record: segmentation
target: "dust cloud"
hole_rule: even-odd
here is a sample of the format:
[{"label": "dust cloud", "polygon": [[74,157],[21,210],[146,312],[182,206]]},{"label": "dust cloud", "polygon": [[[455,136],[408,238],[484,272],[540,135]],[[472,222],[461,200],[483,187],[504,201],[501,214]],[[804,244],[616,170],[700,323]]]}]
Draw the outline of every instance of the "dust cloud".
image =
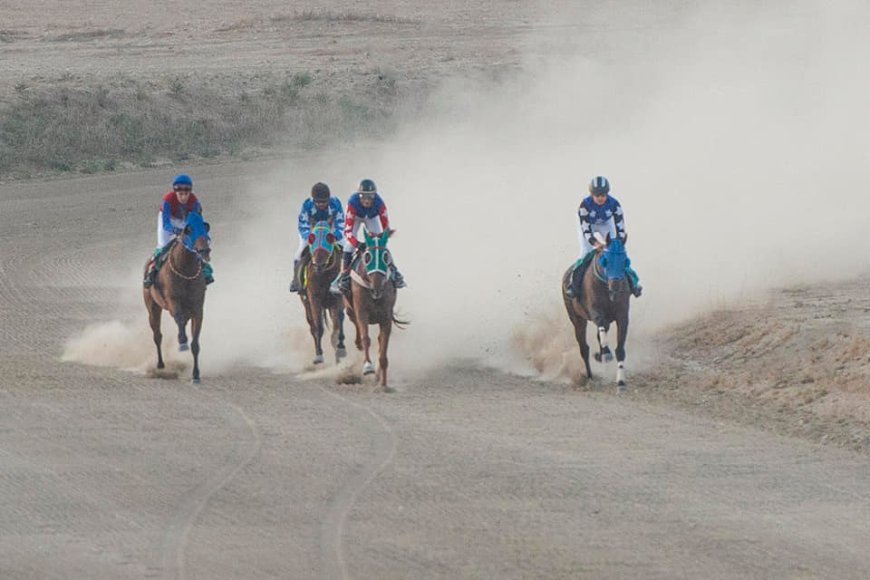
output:
[{"label": "dust cloud", "polygon": [[[550,378],[577,373],[579,354],[561,304],[560,278],[577,255],[576,208],[592,175],[607,175],[626,213],[629,253],[645,287],[644,297],[633,302],[628,364],[631,370],[654,358],[653,332],[693,315],[755,297],[766,288],[844,278],[866,270],[870,260],[862,237],[870,205],[861,187],[868,182],[868,80],[862,69],[869,42],[863,25],[870,12],[861,2],[722,3],[701,9],[674,2],[597,8],[541,15],[542,25],[529,35],[520,69],[492,78],[446,80],[422,114],[406,123],[390,143],[354,143],[316,157],[290,159],[282,167],[254,175],[232,205],[247,209],[215,239],[216,284],[209,290],[202,359],[211,372],[242,363],[295,371],[305,368],[313,353],[300,304],[286,292],[295,240],[295,214],[313,182],[325,180],[344,201],[362,177],[374,178],[387,203],[397,235],[389,243],[410,287],[399,292],[398,308],[412,326],[394,333],[390,351],[392,376],[401,378],[456,358],[472,358],[513,370],[529,370]],[[346,324],[350,352],[354,331]]]}]

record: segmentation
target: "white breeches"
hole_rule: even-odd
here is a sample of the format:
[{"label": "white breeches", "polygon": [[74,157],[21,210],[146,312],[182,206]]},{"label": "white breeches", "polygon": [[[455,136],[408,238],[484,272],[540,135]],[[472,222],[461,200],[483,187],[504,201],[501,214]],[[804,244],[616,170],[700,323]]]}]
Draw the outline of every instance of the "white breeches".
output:
[{"label": "white breeches", "polygon": [[[173,236],[172,232],[168,231],[163,228],[163,218],[162,211],[158,212],[157,233],[157,248],[163,248],[172,240]],[[184,221],[171,217],[170,219],[172,226],[180,229],[184,229]]]},{"label": "white breeches", "polygon": [[[357,233],[361,225],[364,225],[366,230],[371,235],[379,235],[383,233],[383,228],[382,228],[379,215],[371,218],[356,218],[353,229],[349,234],[359,239]],[[355,249],[350,243],[344,242],[344,253],[352,253]]]},{"label": "white breeches", "polygon": [[[600,224],[593,224],[592,229],[593,235],[598,234],[596,238],[600,237],[601,244],[605,243],[608,233],[613,238],[615,238],[617,234],[611,219],[610,221]],[[581,259],[594,249],[578,226],[578,234],[580,245],[580,254],[579,258]]]}]

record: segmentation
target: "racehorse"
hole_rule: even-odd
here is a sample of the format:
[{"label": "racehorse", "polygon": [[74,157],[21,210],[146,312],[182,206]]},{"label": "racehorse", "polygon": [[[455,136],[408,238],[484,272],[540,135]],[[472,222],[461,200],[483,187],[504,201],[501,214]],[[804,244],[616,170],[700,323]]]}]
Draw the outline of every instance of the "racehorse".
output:
[{"label": "racehorse", "polygon": [[157,368],[163,369],[161,321],[162,310],[168,310],[178,326],[179,351],[188,351],[188,339],[185,328],[190,320],[192,338],[190,346],[194,362],[192,377],[194,383],[200,383],[198,356],[200,349],[199,340],[203,319],[203,309],[206,287],[202,264],[210,259],[209,223],[203,221],[201,214],[191,212],[186,216],[184,230],[170,242],[165,261],[157,273],[153,285],[143,291],[144,301],[149,314],[149,320],[158,357]]},{"label": "racehorse", "polygon": [[598,249],[587,266],[579,284],[581,291],[572,298],[567,295],[566,291],[573,278],[574,267],[569,268],[563,277],[562,292],[569,318],[573,325],[588,379],[593,378],[589,361],[589,347],[586,336],[586,322],[592,322],[597,330],[599,350],[594,356],[596,361],[607,362],[612,360],[613,356],[607,343],[607,332],[611,323],[615,322],[617,327],[617,344],[615,349],[617,361],[617,384],[620,391],[626,390],[625,371],[625,344],[628,332],[630,287],[625,270],[629,263],[623,242],[618,239],[608,240],[604,250]]},{"label": "racehorse", "polygon": [[314,364],[320,364],[324,362],[323,352],[321,344],[328,313],[332,320],[331,342],[336,351],[336,364],[346,355],[343,327],[344,319],[344,308],[341,298],[329,292],[330,281],[337,276],[340,270],[342,249],[336,240],[327,221],[319,221],[312,229],[308,237],[308,248],[311,258],[303,272],[304,278],[303,292],[299,293],[314,342],[315,352]]},{"label": "racehorse", "polygon": [[380,328],[378,339],[379,360],[377,375],[381,386],[387,392],[393,391],[387,384],[387,375],[388,363],[387,352],[393,324],[401,328],[407,323],[396,318],[394,311],[396,299],[396,289],[389,276],[392,257],[386,246],[394,230],[388,230],[376,236],[372,236],[364,230],[365,246],[360,252],[362,259],[357,261],[351,271],[351,289],[344,296],[348,318],[355,324],[356,332],[355,343],[358,349],[364,351],[365,359],[363,370],[364,375],[376,372],[370,357],[370,341],[368,325],[377,324]]}]

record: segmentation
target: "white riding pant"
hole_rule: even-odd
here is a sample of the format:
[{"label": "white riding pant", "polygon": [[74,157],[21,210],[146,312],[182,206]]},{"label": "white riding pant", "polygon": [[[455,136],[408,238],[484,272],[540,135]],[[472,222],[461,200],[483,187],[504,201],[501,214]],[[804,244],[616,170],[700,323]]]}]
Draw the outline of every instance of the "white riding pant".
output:
[{"label": "white riding pant", "polygon": [[[593,224],[592,227],[593,236],[600,238],[599,240],[603,245],[606,241],[608,234],[613,238],[615,238],[617,234],[611,219],[610,221],[599,224]],[[580,260],[587,255],[587,254],[595,249],[589,242],[578,225],[578,234],[580,245]]]},{"label": "white riding pant", "polygon": [[[162,211],[158,212],[157,235],[157,248],[163,248],[173,239],[174,235],[171,231],[165,230],[163,226],[163,218]],[[170,216],[170,221],[173,227],[175,228],[184,229],[184,221]]]},{"label": "white riding pant", "polygon": [[[354,224],[352,231],[346,236],[345,240],[351,236],[356,237],[358,240],[357,233],[361,225],[364,225],[369,234],[373,236],[379,235],[383,233],[383,228],[382,228],[379,215],[371,218],[357,218]],[[344,246],[344,253],[352,253],[355,249],[352,244],[345,241]]]}]

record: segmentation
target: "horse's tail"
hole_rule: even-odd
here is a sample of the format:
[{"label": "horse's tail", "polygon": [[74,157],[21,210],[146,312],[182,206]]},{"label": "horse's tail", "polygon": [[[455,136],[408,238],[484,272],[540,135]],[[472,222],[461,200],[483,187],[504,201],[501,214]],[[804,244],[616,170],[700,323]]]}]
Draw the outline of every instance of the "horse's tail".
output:
[{"label": "horse's tail", "polygon": [[400,329],[405,329],[410,323],[410,321],[404,320],[398,317],[394,311],[391,316],[394,324]]}]

